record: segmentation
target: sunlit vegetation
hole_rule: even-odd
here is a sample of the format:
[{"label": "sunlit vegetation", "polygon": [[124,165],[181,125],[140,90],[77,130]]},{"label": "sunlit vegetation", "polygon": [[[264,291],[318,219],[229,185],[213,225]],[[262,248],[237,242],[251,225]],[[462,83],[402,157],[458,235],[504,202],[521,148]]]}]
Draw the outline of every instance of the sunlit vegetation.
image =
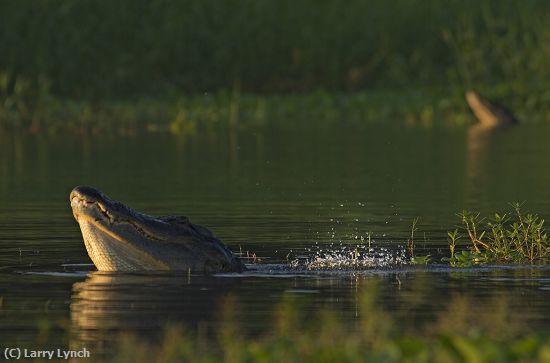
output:
[{"label": "sunlit vegetation", "polygon": [[550,58],[550,4],[541,0],[429,1],[352,1],[343,6],[339,2],[291,1],[245,1],[238,4],[228,1],[145,2],[141,1],[42,1],[23,1],[0,3],[0,127],[24,127],[35,131],[78,130],[142,130],[193,133],[207,123],[223,122],[241,127],[268,122],[296,122],[305,117],[327,122],[368,121],[401,122],[431,125],[436,122],[463,124],[472,120],[462,98],[465,89],[474,88],[510,106],[521,120],[547,120],[550,113],[549,68],[546,61]]},{"label": "sunlit vegetation", "polygon": [[356,325],[343,321],[335,310],[323,309],[315,316],[307,319],[300,312],[299,304],[290,299],[282,303],[276,309],[271,326],[264,334],[251,336],[243,331],[236,316],[238,309],[230,298],[222,309],[220,328],[212,335],[199,334],[176,327],[168,328],[159,343],[146,342],[131,333],[123,335],[113,351],[107,355],[107,362],[282,362],[363,362],[367,361],[386,362],[473,362],[549,361],[550,357],[550,339],[542,332],[529,330],[515,318],[505,299],[487,301],[485,305],[476,305],[466,298],[457,296],[451,299],[436,321],[408,330],[387,311],[377,297],[377,288],[367,287],[360,297]]},{"label": "sunlit vegetation", "polygon": [[449,261],[451,265],[460,267],[486,263],[511,264],[541,264],[550,262],[550,242],[544,226],[544,219],[535,214],[522,212],[520,203],[514,203],[510,212],[503,214],[495,213],[492,221],[481,218],[479,213],[464,211],[459,214],[462,224],[462,229],[470,243],[470,249],[459,252],[456,251],[456,241],[460,238],[458,230],[448,233],[451,256]]},{"label": "sunlit vegetation", "polygon": [[[530,326],[515,314],[512,301],[501,295],[479,298],[466,295],[444,296],[433,319],[417,321],[405,312],[392,311],[379,296],[380,289],[375,280],[367,279],[357,287],[355,318],[351,320],[332,308],[321,306],[317,312],[304,312],[301,300],[292,295],[285,295],[270,313],[269,323],[260,331],[252,334],[247,330],[245,322],[239,320],[243,308],[234,296],[228,295],[217,310],[218,322],[213,326],[203,326],[199,329],[181,323],[167,326],[163,334],[148,336],[129,331],[103,336],[99,331],[94,342],[71,341],[71,349],[88,348],[93,362],[160,362],[227,362],[386,362],[547,362],[550,358],[550,338],[548,331]],[[47,349],[59,334],[75,337],[79,334],[71,334],[71,325],[66,322],[62,324],[40,324],[35,346]],[[102,339],[109,339],[108,345],[101,343]]]},{"label": "sunlit vegetation", "polygon": [[294,259],[289,266],[296,269],[321,270],[366,270],[374,268],[399,268],[406,265],[426,265],[443,262],[453,267],[468,267],[487,264],[510,265],[541,265],[550,263],[550,242],[544,226],[545,221],[539,215],[523,212],[520,203],[513,203],[511,211],[503,214],[495,213],[493,219],[489,220],[481,217],[479,213],[464,211],[458,214],[461,222],[460,228],[447,232],[447,237],[450,254],[444,257],[427,254],[425,247],[419,252],[416,246],[418,241],[414,237],[423,230],[419,225],[419,217],[412,219],[409,235],[402,247],[398,244],[391,249],[371,242],[370,234],[367,242],[362,236],[360,244],[356,244],[354,239],[350,244],[341,242],[339,248],[331,244],[329,249],[316,248],[308,258]]},{"label": "sunlit vegetation", "polygon": [[283,126],[314,120],[316,127],[340,124],[381,123],[418,124],[430,127],[436,122],[448,124],[466,124],[474,121],[462,99],[462,95],[449,95],[438,99],[435,94],[416,92],[382,91],[364,92],[344,95],[321,92],[286,95],[248,95],[222,92],[214,94],[199,95],[169,100],[142,100],[134,102],[104,102],[93,104],[85,102],[65,101],[48,96],[35,108],[29,108],[24,104],[15,103],[3,110],[0,119],[4,127],[14,128],[27,127],[34,131],[56,132],[61,131],[84,132],[101,132],[123,130],[161,132],[168,132],[176,134],[190,134],[217,127],[250,130],[262,129],[271,124]]},{"label": "sunlit vegetation", "polygon": [[[435,260],[432,256],[419,253],[415,250],[415,234],[420,230],[418,216],[412,220],[410,234],[405,242],[406,248],[402,250],[384,251],[385,263],[381,263],[377,254],[381,252],[362,243],[354,249],[321,254],[323,264],[331,266],[327,262],[337,263],[350,269],[362,269],[377,266],[397,266],[409,264],[416,265],[425,265],[435,262],[444,262],[453,267],[468,267],[487,264],[500,264],[505,265],[520,264],[529,265],[546,264],[550,262],[550,241],[544,225],[546,221],[536,214],[522,212],[522,204],[516,202],[511,204],[511,210],[503,214],[495,213],[493,219],[489,220],[481,217],[480,213],[465,211],[457,214],[461,222],[460,228],[447,232],[447,237],[450,256]],[[357,258],[353,251],[362,251],[358,255],[362,264],[352,264]],[[310,265],[314,268],[319,267],[310,261]],[[460,241],[465,240],[465,244]]]},{"label": "sunlit vegetation", "polygon": [[[338,124],[391,123],[401,125],[419,125],[423,127],[466,125],[476,122],[464,101],[462,93],[446,94],[439,92],[414,90],[410,92],[400,91],[369,91],[346,94],[319,92],[283,95],[265,95],[235,94],[224,92],[161,100],[142,99],[134,101],[107,101],[95,103],[65,100],[47,96],[32,107],[17,101],[6,103],[0,111],[0,129],[28,129],[34,132],[56,133],[61,132],[84,133],[104,133],[167,132],[179,135],[191,135],[206,130],[231,128],[251,131],[265,129],[269,124],[283,127],[314,121],[316,128]],[[527,122],[541,122],[547,120],[546,108],[526,109],[522,104],[522,96],[511,102],[517,104],[516,113]],[[550,95],[540,94],[542,98]]]}]

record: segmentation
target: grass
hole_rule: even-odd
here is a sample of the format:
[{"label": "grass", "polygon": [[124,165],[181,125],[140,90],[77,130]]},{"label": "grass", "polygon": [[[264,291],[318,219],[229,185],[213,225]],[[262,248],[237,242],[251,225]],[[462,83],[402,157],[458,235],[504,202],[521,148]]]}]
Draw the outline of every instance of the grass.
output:
[{"label": "grass", "polygon": [[411,227],[411,231],[409,239],[407,241],[407,247],[408,253],[412,256],[414,256],[414,235],[416,231],[418,231],[417,225],[419,220],[419,217],[415,217],[413,220]]},{"label": "grass", "polygon": [[550,338],[542,331],[530,331],[515,318],[505,299],[486,301],[482,305],[475,304],[467,298],[458,296],[451,298],[437,320],[413,331],[404,328],[401,321],[393,318],[392,314],[383,308],[383,302],[378,298],[376,285],[366,285],[360,296],[356,324],[341,320],[337,311],[321,308],[316,315],[306,319],[295,300],[287,299],[278,305],[273,316],[273,321],[263,334],[246,335],[240,326],[236,312],[240,309],[230,297],[221,308],[220,325],[212,335],[186,330],[180,326],[168,327],[158,343],[142,339],[130,333],[121,336],[113,351],[106,355],[105,362],[201,362],[354,362],[544,362],[550,360]]},{"label": "grass", "polygon": [[430,255],[419,256],[415,255],[415,243],[414,236],[418,229],[417,225],[420,219],[419,217],[415,217],[412,222],[410,236],[407,241],[407,252],[410,258],[410,263],[414,265],[426,265],[432,260]]},{"label": "grass", "polygon": [[[522,203],[511,203],[511,210],[503,214],[495,213],[492,220],[487,220],[476,213],[465,211],[457,214],[461,222],[460,230],[448,231],[447,235],[450,257],[445,257],[440,261],[449,263],[452,267],[470,267],[475,265],[492,264],[528,264],[532,265],[541,264],[548,264],[550,260],[550,242],[544,226],[545,221],[539,215],[522,212]],[[419,217],[413,219],[409,238],[407,240],[407,252],[412,265],[427,265],[431,260],[431,255],[416,255],[414,235],[418,230]],[[467,249],[458,251],[459,239],[464,239],[468,241]]]},{"label": "grass", "polygon": [[[511,301],[502,295],[472,299],[466,295],[445,296],[434,319],[418,321],[404,312],[394,312],[380,296],[377,281],[365,280],[356,294],[356,314],[354,319],[343,319],[337,310],[321,306],[314,312],[304,313],[299,300],[289,295],[283,297],[272,312],[271,322],[259,332],[248,333],[239,319],[242,308],[233,296],[227,296],[218,310],[218,322],[213,326],[202,325],[193,330],[179,324],[169,325],[159,337],[155,332],[155,337],[134,334],[130,331],[120,333],[116,339],[114,333],[99,330],[94,334],[96,346],[90,340],[84,345],[91,354],[90,361],[120,363],[156,362],[160,363],[181,362],[211,363],[218,362],[232,363],[251,362],[386,362],[547,362],[550,358],[550,336],[548,331],[529,327],[514,312]],[[59,332],[51,326],[42,326],[34,348],[49,349],[49,339],[55,339]],[[77,338],[70,343],[70,349],[77,350],[82,347]],[[69,331],[72,325],[65,323],[63,329]],[[79,336],[73,331],[67,338]],[[110,344],[104,345],[103,339],[108,339]],[[57,342],[54,347],[65,348]]]},{"label": "grass", "polygon": [[[153,98],[139,98],[132,101],[77,101],[57,98],[49,94],[42,94],[29,103],[12,96],[0,104],[0,128],[10,130],[29,130],[36,133],[50,134],[63,133],[111,133],[124,135],[139,132],[164,132],[180,135],[191,135],[214,129],[241,129],[254,131],[274,125],[278,127],[294,127],[315,120],[316,129],[336,124],[347,125],[370,123],[388,123],[433,127],[437,125],[464,125],[474,123],[475,119],[466,105],[462,93],[437,89],[410,89],[406,90],[375,90],[344,94],[320,91],[301,94],[261,95],[221,92],[167,99]],[[531,108],[527,108],[522,96],[504,98],[506,103],[522,119],[531,122],[544,122],[550,114],[549,103],[544,103],[545,94],[540,93],[540,100]]]},{"label": "grass", "polygon": [[[397,309],[379,294],[380,288],[376,280],[368,278],[358,285],[352,299],[355,306],[354,319],[331,308],[316,305],[316,311],[305,313],[300,301],[292,294],[285,295],[272,312],[271,322],[252,334],[243,327],[249,323],[239,320],[243,308],[232,295],[228,295],[219,308],[215,325],[198,324],[196,330],[177,324],[168,326],[159,338],[154,330],[147,337],[124,331],[115,339],[109,328],[92,330],[93,335],[83,334],[89,339],[82,346],[79,340],[79,326],[68,321],[54,324],[39,321],[36,341],[32,348],[45,350],[52,346],[50,339],[56,341],[54,347],[63,349],[63,343],[59,343],[58,338],[65,331],[72,350],[77,350],[84,346],[91,352],[91,361],[121,363],[157,362],[161,363],[180,362],[212,363],[219,362],[412,362],[548,362],[550,358],[550,332],[528,325],[515,310],[519,302],[498,293],[490,297],[478,293],[435,296],[437,311],[434,319],[419,318],[412,311],[415,306],[428,310],[424,302],[402,302],[402,309]],[[415,285],[405,287],[404,297],[410,294]]]},{"label": "grass", "polygon": [[[550,242],[544,226],[544,219],[535,214],[523,212],[521,203],[512,203],[512,210],[504,214],[495,213],[493,219],[488,221],[481,217],[479,213],[464,211],[458,214],[461,221],[460,230],[448,231],[447,236],[450,255],[439,260],[453,267],[470,267],[476,265],[492,264],[511,265],[515,264],[526,265],[540,265],[550,263]],[[390,250],[382,248],[378,251],[371,247],[370,232],[368,236],[368,246],[363,243],[351,247],[347,246],[340,249],[318,250],[316,254],[304,262],[298,259],[291,262],[293,268],[304,268],[316,270],[362,270],[371,268],[392,267],[403,265],[427,265],[435,261],[431,255],[418,254],[415,237],[420,229],[418,225],[420,218],[416,216],[412,221],[409,235],[401,252],[394,247]],[[468,241],[465,249],[459,250],[459,242],[462,238]],[[425,246],[420,253],[427,251]]]}]

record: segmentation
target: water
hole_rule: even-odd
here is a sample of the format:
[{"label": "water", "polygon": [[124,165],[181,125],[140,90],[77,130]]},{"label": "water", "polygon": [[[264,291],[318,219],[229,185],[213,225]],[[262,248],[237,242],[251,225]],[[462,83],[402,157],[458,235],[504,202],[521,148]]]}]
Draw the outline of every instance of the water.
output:
[{"label": "water", "polygon": [[[546,157],[550,154],[549,127],[526,125],[494,134],[463,128],[431,128],[372,125],[326,125],[311,123],[307,125],[269,127],[228,132],[220,128],[185,137],[160,134],[68,136],[62,135],[45,137],[22,134],[0,134],[0,339],[4,345],[35,344],[50,326],[49,343],[70,346],[82,344],[101,352],[119,331],[132,330],[152,337],[159,334],[167,323],[180,323],[199,331],[214,332],[219,320],[219,308],[230,295],[237,299],[238,315],[247,335],[268,329],[276,304],[289,295],[302,300],[301,309],[306,316],[324,307],[336,308],[351,326],[357,319],[359,297],[367,284],[377,281],[384,308],[399,318],[403,328],[432,322],[446,307],[451,296],[465,295],[482,305],[491,299],[508,299],[518,318],[535,327],[547,327],[550,304],[550,270],[538,267],[492,267],[457,270],[440,265],[430,267],[376,266],[363,271],[292,269],[288,262],[306,260],[321,251],[348,254],[370,237],[373,248],[394,259],[403,250],[414,218],[419,217],[416,248],[439,259],[447,254],[446,235],[459,221],[454,214],[466,208],[486,214],[507,210],[509,201],[526,201],[526,208],[548,219],[550,215],[550,178]],[[234,250],[260,258],[248,273],[207,276],[180,274],[105,274],[94,272],[69,206],[69,191],[80,183],[96,186],[112,197],[148,214],[185,214],[194,222],[208,226]]]}]

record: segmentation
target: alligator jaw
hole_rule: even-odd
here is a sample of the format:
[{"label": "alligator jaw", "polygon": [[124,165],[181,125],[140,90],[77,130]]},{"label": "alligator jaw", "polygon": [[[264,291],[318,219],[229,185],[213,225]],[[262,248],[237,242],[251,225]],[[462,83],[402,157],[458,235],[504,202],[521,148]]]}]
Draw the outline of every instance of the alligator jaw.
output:
[{"label": "alligator jaw", "polygon": [[169,270],[168,266],[138,247],[138,243],[130,243],[130,240],[139,240],[142,246],[148,243],[150,239],[157,239],[145,232],[133,223],[117,219],[108,207],[109,200],[100,194],[79,193],[78,187],[71,192],[70,199],[74,217],[79,223],[88,254],[98,269],[102,271],[126,271],[149,270]]},{"label": "alligator jaw", "polygon": [[102,223],[85,216],[78,220],[89,256],[100,271],[134,271],[153,270],[158,271],[165,270],[169,270],[169,267],[161,261],[148,254],[112,231]]}]

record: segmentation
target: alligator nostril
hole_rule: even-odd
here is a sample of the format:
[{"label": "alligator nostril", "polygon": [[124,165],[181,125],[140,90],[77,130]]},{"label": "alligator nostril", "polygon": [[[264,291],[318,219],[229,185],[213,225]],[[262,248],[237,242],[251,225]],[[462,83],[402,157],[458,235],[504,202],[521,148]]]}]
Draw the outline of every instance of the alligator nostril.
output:
[{"label": "alligator nostril", "polygon": [[70,196],[71,201],[75,196],[90,203],[92,203],[100,200],[104,200],[104,197],[101,191],[89,186],[77,186],[71,191]]}]

